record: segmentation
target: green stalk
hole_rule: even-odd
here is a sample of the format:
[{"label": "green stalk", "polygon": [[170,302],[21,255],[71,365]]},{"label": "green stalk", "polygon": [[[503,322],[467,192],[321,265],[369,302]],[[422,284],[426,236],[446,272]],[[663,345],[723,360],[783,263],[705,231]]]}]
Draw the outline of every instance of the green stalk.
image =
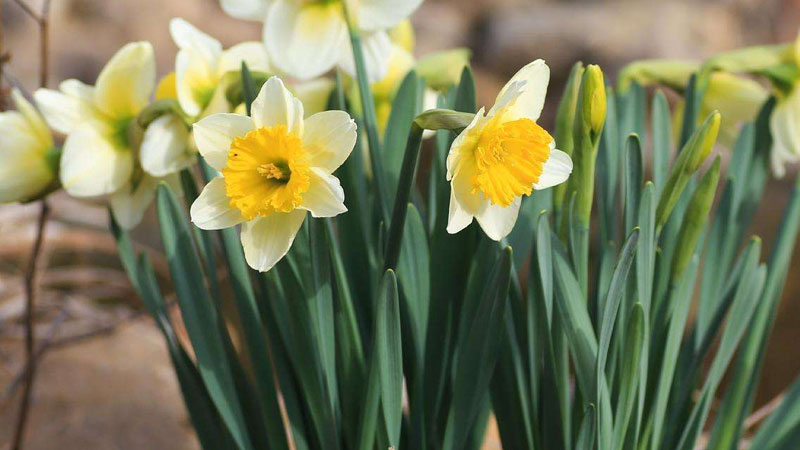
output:
[{"label": "green stalk", "polygon": [[384,222],[388,223],[390,216],[388,201],[388,194],[380,148],[381,144],[377,124],[374,102],[364,60],[361,38],[359,32],[354,26],[345,5],[344,12],[348,27],[356,70],[356,77],[362,109],[364,124],[366,131],[370,154],[370,158],[376,189],[378,193],[377,200]]}]

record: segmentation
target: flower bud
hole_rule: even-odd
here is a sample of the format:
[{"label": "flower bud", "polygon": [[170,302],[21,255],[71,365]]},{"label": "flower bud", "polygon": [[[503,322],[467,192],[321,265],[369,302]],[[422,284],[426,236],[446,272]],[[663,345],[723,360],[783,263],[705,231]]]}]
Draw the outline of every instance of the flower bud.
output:
[{"label": "flower bud", "polygon": [[588,65],[584,73],[582,97],[583,115],[583,119],[595,136],[599,136],[604,124],[606,116],[606,94],[603,73],[599,66],[595,65]]},{"label": "flower bud", "polygon": [[697,132],[687,144],[685,150],[690,152],[691,157],[687,166],[686,171],[692,173],[698,170],[713,149],[719,131],[721,119],[721,115],[718,111],[714,111],[706,120]]}]

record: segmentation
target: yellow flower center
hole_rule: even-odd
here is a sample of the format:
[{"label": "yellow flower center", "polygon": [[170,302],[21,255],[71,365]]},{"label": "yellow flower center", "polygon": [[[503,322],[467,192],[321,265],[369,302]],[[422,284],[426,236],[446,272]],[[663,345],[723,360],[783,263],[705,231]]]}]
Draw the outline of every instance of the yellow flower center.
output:
[{"label": "yellow flower center", "polygon": [[480,192],[494,204],[507,207],[520,195],[530,195],[542,172],[544,162],[548,159],[553,138],[542,128],[531,119],[519,119],[488,127],[482,133],[475,148],[476,172],[472,179],[473,193]]},{"label": "yellow flower center", "polygon": [[310,176],[307,151],[303,148],[301,139],[296,135],[288,132],[286,125],[270,126],[250,131],[243,137],[236,138],[231,145],[226,166],[223,171],[227,194],[231,207],[238,209],[246,220],[251,220],[259,216],[266,216],[274,212],[289,212],[297,208],[302,202],[302,195],[309,190]]}]

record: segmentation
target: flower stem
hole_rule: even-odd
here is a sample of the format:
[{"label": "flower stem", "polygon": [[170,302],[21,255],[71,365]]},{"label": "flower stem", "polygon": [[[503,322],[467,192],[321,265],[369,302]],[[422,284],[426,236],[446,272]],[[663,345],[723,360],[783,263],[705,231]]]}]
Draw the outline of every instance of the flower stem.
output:
[{"label": "flower stem", "polygon": [[347,11],[345,11],[350,37],[356,71],[356,77],[362,109],[363,118],[367,136],[372,170],[378,196],[378,202],[384,222],[388,223],[390,217],[388,193],[382,159],[380,137],[378,131],[374,102],[364,60],[361,37],[358,31],[352,24]]}]

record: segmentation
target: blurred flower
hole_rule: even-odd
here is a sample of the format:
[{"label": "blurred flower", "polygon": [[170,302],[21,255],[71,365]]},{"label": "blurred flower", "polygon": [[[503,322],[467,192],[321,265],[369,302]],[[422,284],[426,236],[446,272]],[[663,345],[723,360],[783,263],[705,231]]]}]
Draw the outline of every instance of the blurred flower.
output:
[{"label": "blurred flower", "polygon": [[770,118],[770,130],[773,141],[770,156],[772,169],[775,176],[781,179],[785,174],[785,164],[800,162],[800,81],[798,81],[788,94],[782,95],[777,102]]},{"label": "blurred flower", "polygon": [[[139,222],[153,198],[158,180],[174,168],[173,154],[162,153],[167,142],[183,139],[180,130],[186,126],[167,127],[167,121],[147,132],[138,125],[137,117],[147,105],[155,84],[155,61],[152,46],[145,41],[126,45],[116,53],[102,70],[94,87],[73,79],[62,82],[59,90],[39,89],[34,96],[49,125],[54,129],[67,135],[60,161],[60,181],[66,191],[74,197],[95,197],[107,195],[116,220],[125,228],[131,228]],[[144,170],[137,157],[139,153],[143,155],[151,174]]]},{"label": "blurred flower", "polygon": [[[393,42],[390,60],[386,75],[380,80],[371,84],[379,132],[384,135],[391,114],[392,106],[399,88],[410,71],[415,70],[420,77],[424,79],[426,87],[423,97],[421,112],[436,108],[438,99],[436,91],[444,91],[459,81],[463,68],[469,64],[470,52],[467,48],[459,48],[431,54],[416,62],[412,52],[399,43]],[[348,92],[350,103],[356,113],[361,113],[358,88],[355,83],[351,83]],[[425,134],[426,138],[433,136],[434,132],[426,130]]]},{"label": "blurred flower", "polygon": [[456,233],[469,225],[475,217],[488,237],[498,241],[510,233],[517,219],[522,195],[531,195],[534,190],[540,190],[565,182],[572,170],[572,161],[567,154],[554,148],[554,139],[535,122],[541,113],[549,80],[549,69],[543,60],[537,60],[522,68],[500,92],[494,105],[485,116],[483,107],[476,115],[473,121],[453,142],[447,160],[447,178],[451,183],[450,211],[447,229],[448,233]]},{"label": "blurred flower", "polygon": [[308,211],[315,217],[331,217],[345,212],[344,193],[337,178],[332,174],[350,154],[356,142],[356,125],[347,113],[340,111],[325,111],[303,119],[303,104],[289,92],[279,78],[273,77],[266,82],[252,105],[251,117],[235,114],[213,114],[194,124],[194,135],[199,150],[208,163],[222,174],[209,182],[191,208],[192,221],[201,229],[221,229],[243,223],[241,238],[247,262],[253,269],[267,272],[287,253]]},{"label": "blurred flower", "polygon": [[[405,0],[400,2],[380,0],[222,0],[222,7],[228,14],[241,19],[264,21],[264,41],[273,63],[283,72],[296,78],[305,79],[317,77],[338,66],[351,75],[355,75],[355,66],[349,36],[346,13],[361,36],[368,78],[373,82],[384,77],[392,50],[387,30],[401,23],[421,4],[422,0]],[[409,36],[406,28],[404,38],[407,44]],[[397,33],[402,34],[405,30],[401,29]]]},{"label": "blurred flower", "polygon": [[[719,142],[729,148],[733,145],[742,123],[753,121],[769,95],[769,91],[757,81],[747,77],[723,71],[715,71],[709,75],[698,115],[698,125],[713,111],[720,111],[722,118]],[[619,86],[623,90],[627,89],[634,80],[644,86],[662,84],[681,92],[686,89],[690,76],[702,68],[701,63],[694,61],[672,60],[643,60],[632,63],[621,71]],[[676,124],[681,124],[684,106],[681,102],[675,110],[674,119]],[[674,133],[680,133],[679,126],[675,126]]]},{"label": "blurred flower", "polygon": [[13,89],[11,95],[18,110],[0,113],[0,175],[0,203],[23,201],[31,200],[47,192],[57,180],[59,150],[54,145],[53,138],[42,117],[17,89]]},{"label": "blurred flower", "polygon": [[180,106],[187,115],[192,117],[203,116],[219,112],[230,112],[230,107],[225,96],[225,88],[220,86],[226,72],[239,72],[243,61],[247,63],[250,70],[270,73],[270,67],[264,45],[259,42],[246,42],[238,44],[224,51],[220,42],[199,30],[183,19],[175,18],[170,23],[170,33],[179,50],[176,56],[175,69],[175,89]]}]

